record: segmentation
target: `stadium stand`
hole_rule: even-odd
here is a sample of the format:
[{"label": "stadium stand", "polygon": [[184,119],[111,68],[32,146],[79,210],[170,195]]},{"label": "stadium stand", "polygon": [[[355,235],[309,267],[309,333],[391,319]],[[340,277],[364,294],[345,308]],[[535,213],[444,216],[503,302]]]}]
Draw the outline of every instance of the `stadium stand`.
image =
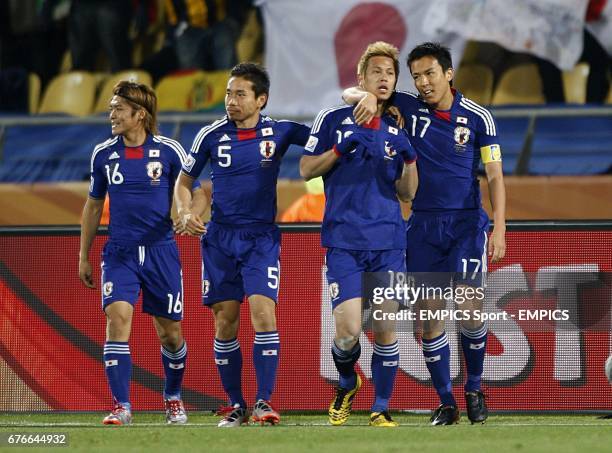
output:
[{"label": "stadium stand", "polygon": [[608,116],[600,117],[567,117],[541,118],[536,122],[529,169],[530,174],[567,175],[595,174],[608,172],[612,167],[612,117]]},{"label": "stadium stand", "polygon": [[586,102],[587,80],[590,69],[588,63],[578,63],[572,70],[563,72],[562,75],[565,99],[567,103],[576,104],[583,104]]},{"label": "stadium stand", "polygon": [[229,75],[229,71],[216,71],[208,72],[198,70],[179,72],[162,78],[156,87],[158,99],[158,109],[160,112],[169,111],[180,112],[212,109],[219,106],[223,102],[227,80]]},{"label": "stadium stand", "polygon": [[28,109],[30,114],[34,114],[38,112],[39,105],[40,101],[41,81],[39,76],[35,73],[29,73],[28,78]]},{"label": "stadium stand", "polygon": [[147,72],[142,70],[133,69],[118,72],[112,75],[104,81],[97,98],[93,113],[100,113],[108,111],[108,107],[109,101],[112,96],[113,87],[121,80],[127,80],[152,86],[152,77]]},{"label": "stadium stand", "polygon": [[545,100],[542,91],[542,84],[536,64],[523,64],[512,67],[503,73],[494,92],[491,105],[531,105],[544,104]]},{"label": "stadium stand", "polygon": [[456,88],[468,98],[482,105],[489,105],[491,101],[493,86],[493,82],[494,78],[492,70],[487,66],[480,64],[467,64],[459,66],[453,81]]},{"label": "stadium stand", "polygon": [[76,116],[85,116],[91,113],[95,97],[96,85],[95,79],[93,75],[84,71],[74,71],[65,74],[61,74],[55,77],[50,83],[46,90],[38,113],[63,113]]}]

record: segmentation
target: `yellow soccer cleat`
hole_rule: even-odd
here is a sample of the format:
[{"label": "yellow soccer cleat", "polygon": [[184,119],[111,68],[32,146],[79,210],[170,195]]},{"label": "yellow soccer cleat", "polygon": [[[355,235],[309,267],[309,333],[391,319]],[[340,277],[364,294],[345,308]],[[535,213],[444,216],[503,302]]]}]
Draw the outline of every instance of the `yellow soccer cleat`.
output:
[{"label": "yellow soccer cleat", "polygon": [[329,408],[329,421],[331,425],[339,426],[345,424],[350,415],[352,406],[353,399],[363,383],[358,373],[357,375],[355,387],[351,389],[345,389],[341,387],[337,388],[335,397],[332,401]]},{"label": "yellow soccer cleat", "polygon": [[397,427],[400,425],[392,419],[388,411],[384,411],[382,412],[372,412],[370,418],[369,425],[375,427]]}]

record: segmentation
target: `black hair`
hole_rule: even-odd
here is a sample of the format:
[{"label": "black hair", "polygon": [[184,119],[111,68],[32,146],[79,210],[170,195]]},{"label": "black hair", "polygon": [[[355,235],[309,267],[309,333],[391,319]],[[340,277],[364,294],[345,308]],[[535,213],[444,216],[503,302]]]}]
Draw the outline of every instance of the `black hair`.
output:
[{"label": "black hair", "polygon": [[407,65],[409,70],[412,62],[427,56],[435,57],[445,73],[451,67],[453,67],[450,49],[439,43],[429,42],[425,42],[412,49],[407,58]]},{"label": "black hair", "polygon": [[[269,76],[265,68],[258,64],[249,62],[240,63],[233,67],[230,73],[231,77],[240,77],[252,83],[254,93],[256,98],[265,93],[266,97],[269,97],[270,81]],[[262,107],[263,110],[268,102],[266,98],[266,102]]]}]

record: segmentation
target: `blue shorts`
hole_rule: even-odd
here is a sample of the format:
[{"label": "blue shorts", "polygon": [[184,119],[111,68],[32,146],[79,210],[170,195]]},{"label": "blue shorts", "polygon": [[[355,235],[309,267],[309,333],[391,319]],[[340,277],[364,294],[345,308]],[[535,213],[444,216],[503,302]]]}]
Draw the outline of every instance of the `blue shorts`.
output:
[{"label": "blue shorts", "polygon": [[487,270],[487,246],[489,226],[489,218],[483,209],[460,212],[455,211],[450,213],[413,212],[407,224],[407,251],[406,256],[408,273],[440,273],[427,277],[431,280],[425,283],[431,284],[435,281],[437,285],[447,286],[451,279],[457,284],[463,284],[471,286],[479,286],[483,285]]},{"label": "blue shorts", "polygon": [[142,311],[152,315],[180,321],[183,315],[183,290],[182,273],[178,249],[174,240],[150,246],[125,246],[110,242],[105,243],[102,255],[102,309],[114,302],[119,301],[125,301],[135,305],[142,290],[143,304]]},{"label": "blue shorts", "polygon": [[337,248],[328,248],[326,254],[327,277],[331,299],[333,309],[346,300],[363,297],[362,280],[362,272],[406,272],[405,250],[353,250]]},{"label": "blue shorts", "polygon": [[242,302],[245,296],[258,295],[266,296],[276,302],[278,298],[280,275],[280,247],[281,237],[279,228],[275,225],[269,225],[237,227],[229,227],[209,224],[207,232],[201,239],[202,263],[202,283],[203,305],[210,305],[227,300],[236,300]]}]

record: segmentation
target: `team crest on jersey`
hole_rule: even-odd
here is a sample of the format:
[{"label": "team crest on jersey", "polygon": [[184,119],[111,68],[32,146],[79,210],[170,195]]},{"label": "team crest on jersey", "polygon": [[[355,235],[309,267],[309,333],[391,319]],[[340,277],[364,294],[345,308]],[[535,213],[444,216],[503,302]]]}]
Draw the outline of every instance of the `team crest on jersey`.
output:
[{"label": "team crest on jersey", "polygon": [[336,299],[339,295],[339,286],[337,282],[334,282],[329,285],[329,289],[330,293],[332,299]]},{"label": "team crest on jersey", "polygon": [[155,161],[153,162],[149,162],[146,167],[147,169],[147,174],[151,179],[151,184],[155,184],[155,185],[159,184],[159,180],[162,174],[162,167],[163,169],[161,162]]},{"label": "team crest on jersey", "polygon": [[107,282],[105,282],[103,286],[103,294],[105,297],[109,297],[112,294],[113,290],[113,282],[109,281]]},{"label": "team crest on jersey", "polygon": [[466,127],[461,126],[457,126],[454,130],[454,138],[455,142],[459,145],[464,145],[469,141],[470,135],[470,129]]},{"label": "team crest on jersey", "polygon": [[390,141],[385,141],[385,145],[384,150],[386,155],[385,158],[389,159],[393,159],[393,157],[397,155],[397,153],[395,149],[394,150],[389,142]]},{"label": "team crest on jersey", "polygon": [[259,145],[260,149],[260,153],[264,158],[264,160],[269,160],[274,156],[275,150],[276,145],[274,141],[266,140],[262,141],[261,141]]},{"label": "team crest on jersey", "polygon": [[203,296],[206,296],[208,293],[210,289],[210,284],[209,280],[206,280],[206,279],[202,281],[202,292]]}]

